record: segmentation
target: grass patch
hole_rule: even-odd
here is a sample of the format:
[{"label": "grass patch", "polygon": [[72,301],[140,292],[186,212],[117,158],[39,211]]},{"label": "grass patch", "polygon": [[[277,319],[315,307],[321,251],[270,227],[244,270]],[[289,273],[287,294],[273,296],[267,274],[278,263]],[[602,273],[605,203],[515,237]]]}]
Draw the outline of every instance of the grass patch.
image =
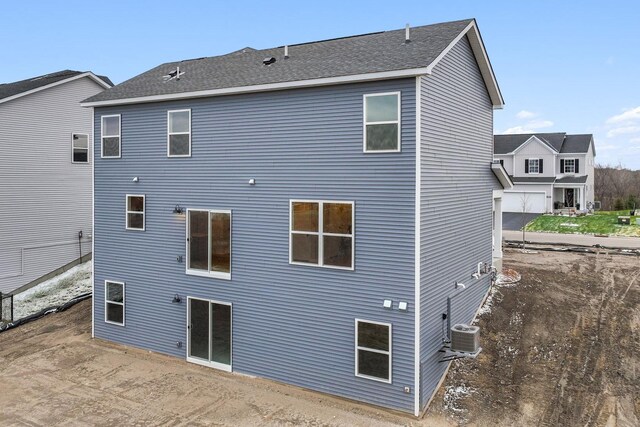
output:
[{"label": "grass patch", "polygon": [[628,216],[629,210],[613,212],[601,211],[594,214],[580,217],[573,217],[554,215],[541,215],[526,225],[525,230],[528,231],[547,232],[571,234],[605,234],[615,236],[621,236],[640,237],[640,226],[637,225],[636,220],[637,216],[631,217],[631,225],[618,225],[618,216],[623,215]]}]

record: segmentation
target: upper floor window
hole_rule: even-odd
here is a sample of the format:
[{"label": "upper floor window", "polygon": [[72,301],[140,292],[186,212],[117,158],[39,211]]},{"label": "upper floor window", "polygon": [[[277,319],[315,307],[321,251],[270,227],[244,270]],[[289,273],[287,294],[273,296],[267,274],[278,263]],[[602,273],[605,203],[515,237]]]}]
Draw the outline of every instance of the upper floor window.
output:
[{"label": "upper floor window", "polygon": [[385,382],[391,382],[391,366],[392,368],[391,353],[392,342],[391,335],[391,324],[360,320],[356,319],[356,331],[355,335],[356,341],[355,370],[356,376],[362,377]]},{"label": "upper floor window", "polygon": [[167,153],[168,157],[187,157],[191,155],[191,110],[187,109],[185,110],[180,110],[168,111],[168,130]]},{"label": "upper floor window", "polygon": [[126,230],[134,230],[145,231],[145,195],[126,195]]},{"label": "upper floor window", "polygon": [[364,152],[400,152],[400,92],[394,92],[392,93],[370,94],[364,95]]},{"label": "upper floor window", "polygon": [[541,159],[527,159],[527,163],[526,165],[527,167],[525,173],[533,174],[537,174],[542,173],[541,167],[542,161]]},{"label": "upper floor window", "polygon": [[187,214],[187,274],[215,277],[225,279],[231,279],[231,211],[205,210],[188,209]]},{"label": "upper floor window", "polygon": [[121,115],[110,115],[108,116],[102,116],[101,125],[101,158],[121,158]]},{"label": "upper floor window", "polygon": [[563,173],[576,173],[576,169],[575,167],[576,163],[575,159],[564,159],[564,168]]},{"label": "upper floor window", "polygon": [[72,163],[88,163],[89,142],[89,138],[87,134],[75,134],[75,132],[72,136]]},{"label": "upper floor window", "polygon": [[354,235],[353,231],[354,215],[353,202],[292,201],[291,200],[290,213],[290,262],[294,264],[302,264],[347,269],[353,269],[354,243]]}]

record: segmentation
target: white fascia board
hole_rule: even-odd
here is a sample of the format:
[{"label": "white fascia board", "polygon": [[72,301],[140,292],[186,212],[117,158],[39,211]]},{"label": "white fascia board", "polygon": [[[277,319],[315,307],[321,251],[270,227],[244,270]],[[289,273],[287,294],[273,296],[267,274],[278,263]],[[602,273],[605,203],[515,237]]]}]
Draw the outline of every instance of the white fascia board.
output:
[{"label": "white fascia board", "polygon": [[478,65],[482,76],[490,96],[494,109],[502,109],[504,106],[504,101],[483,42],[475,21],[475,18],[436,58],[427,68],[427,74],[431,74],[433,69],[446,55],[465,35],[467,36]]},{"label": "white fascia board", "polygon": [[228,95],[255,92],[260,92],[307,87],[321,86],[390,79],[412,77],[427,74],[427,67],[419,68],[353,75],[285,82],[227,88],[159,95],[81,103],[82,107],[94,107],[119,105],[145,103],[194,98]]},{"label": "white fascia board", "polygon": [[491,167],[492,171],[504,189],[509,189],[513,188],[514,183],[513,182],[502,165],[499,163],[491,163]]},{"label": "white fascia board", "polygon": [[90,78],[100,85],[107,89],[111,87],[108,83],[104,81],[91,72],[86,72],[81,74],[43,86],[8,97],[0,100],[0,104],[19,98],[38,92],[63,84],[86,77]]},{"label": "white fascia board", "polygon": [[557,156],[558,152],[547,144],[538,138],[534,135],[533,134],[530,138],[518,147],[511,153],[509,154],[515,154],[522,149],[527,145],[530,143],[535,140],[543,146],[553,154]]},{"label": "white fascia board", "polygon": [[415,191],[414,236],[414,391],[414,415],[419,417],[420,411],[420,361],[421,357],[420,350],[421,343],[420,316],[421,304],[420,300],[421,294],[421,243],[420,245],[421,230],[420,226],[421,222],[421,139],[421,76],[416,76],[416,91],[415,95],[416,101],[416,123],[415,127],[416,135],[415,147],[416,155],[415,177],[416,183]]}]

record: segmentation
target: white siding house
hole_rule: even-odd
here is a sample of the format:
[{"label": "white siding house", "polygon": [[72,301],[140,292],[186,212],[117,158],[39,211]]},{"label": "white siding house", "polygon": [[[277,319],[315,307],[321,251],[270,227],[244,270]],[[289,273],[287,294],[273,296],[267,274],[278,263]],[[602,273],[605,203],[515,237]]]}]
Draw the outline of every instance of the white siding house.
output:
[{"label": "white siding house", "polygon": [[587,210],[594,200],[594,166],[595,148],[592,134],[572,135],[561,133],[494,135],[494,158],[501,163],[506,171],[511,177],[514,184],[513,188],[504,192],[503,212],[547,213],[564,209]]},{"label": "white siding house", "polygon": [[[92,223],[92,173],[90,140],[92,132],[92,110],[80,107],[79,102],[87,97],[98,93],[111,86],[109,79],[89,73],[66,70],[51,74],[0,86],[0,243],[0,292],[10,292],[79,258],[81,243],[83,256],[91,251]],[[82,230],[82,239],[77,237]]]}]

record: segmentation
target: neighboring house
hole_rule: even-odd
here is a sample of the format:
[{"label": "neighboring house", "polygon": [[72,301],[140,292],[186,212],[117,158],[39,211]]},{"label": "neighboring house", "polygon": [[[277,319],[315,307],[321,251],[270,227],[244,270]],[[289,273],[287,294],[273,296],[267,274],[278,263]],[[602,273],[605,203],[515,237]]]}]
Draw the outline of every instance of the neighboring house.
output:
[{"label": "neighboring house", "polygon": [[205,366],[262,377],[418,414],[427,404],[444,373],[442,329],[447,297],[456,291],[456,281],[467,285],[452,306],[452,322],[470,322],[489,288],[490,274],[472,277],[481,262],[491,264],[493,191],[503,189],[496,176],[509,180],[501,165],[492,163],[492,110],[503,102],[474,19],[262,50],[247,48],[226,55],[163,64],[83,102],[95,112],[95,165],[94,336],[171,355]]},{"label": "neighboring house", "polygon": [[[109,79],[87,72],[66,70],[12,83],[0,84],[0,243],[0,292],[10,292],[78,259],[80,255],[80,242],[83,255],[91,252],[92,202],[91,128],[92,112],[80,106],[81,101],[112,86]],[[84,236],[79,241],[78,234],[81,230]]]},{"label": "neighboring house", "polygon": [[563,133],[537,133],[535,134],[494,135],[494,158],[502,163],[514,183],[514,188],[504,192],[502,211],[507,212],[523,212],[523,209],[530,213],[548,213],[565,208],[585,210],[594,202],[594,166],[595,148],[592,134],[570,135]]}]

